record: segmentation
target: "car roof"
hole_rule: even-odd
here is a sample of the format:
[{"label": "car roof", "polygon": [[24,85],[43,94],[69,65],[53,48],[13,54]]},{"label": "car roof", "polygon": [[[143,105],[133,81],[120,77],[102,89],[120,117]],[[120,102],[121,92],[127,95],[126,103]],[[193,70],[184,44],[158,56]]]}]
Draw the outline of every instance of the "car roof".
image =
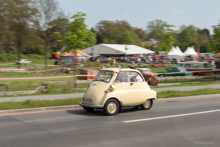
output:
[{"label": "car roof", "polygon": [[133,71],[140,72],[138,70],[129,68],[105,68],[100,70],[108,70],[116,72],[123,71]]},{"label": "car roof", "polygon": [[184,68],[181,66],[170,66],[172,67],[168,67],[171,68]]},{"label": "car roof", "polygon": [[149,68],[136,68],[137,70],[141,69],[139,70],[152,70]]}]

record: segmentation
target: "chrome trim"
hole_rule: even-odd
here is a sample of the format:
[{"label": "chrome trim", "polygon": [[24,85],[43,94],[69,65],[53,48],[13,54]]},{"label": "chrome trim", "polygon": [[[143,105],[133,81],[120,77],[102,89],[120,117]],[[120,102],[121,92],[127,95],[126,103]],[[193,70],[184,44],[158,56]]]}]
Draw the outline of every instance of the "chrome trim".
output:
[{"label": "chrome trim", "polygon": [[79,105],[82,106],[93,108],[103,108],[103,106],[101,105],[94,105],[82,104],[82,102],[79,102]]}]

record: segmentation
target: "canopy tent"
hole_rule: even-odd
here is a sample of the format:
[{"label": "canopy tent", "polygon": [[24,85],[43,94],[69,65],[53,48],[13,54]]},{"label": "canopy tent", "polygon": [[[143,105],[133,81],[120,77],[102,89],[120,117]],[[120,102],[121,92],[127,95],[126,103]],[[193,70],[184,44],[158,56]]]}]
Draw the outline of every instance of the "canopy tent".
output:
[{"label": "canopy tent", "polygon": [[146,54],[144,55],[150,54],[154,54],[155,52],[148,49],[143,48],[135,45],[131,45],[117,44],[99,44],[92,46],[82,50],[84,52],[88,54],[90,54],[95,57],[100,56],[108,56],[106,57],[113,56],[117,56],[134,55],[141,55]]},{"label": "canopy tent", "polygon": [[187,47],[187,48],[184,53],[186,57],[187,56],[197,56],[197,52],[195,51],[193,47]]},{"label": "canopy tent", "polygon": [[69,53],[65,53],[61,55],[60,56],[60,60],[63,62],[75,62],[76,59],[76,62],[84,62],[88,61],[88,59],[92,56],[90,56],[87,54],[79,50],[76,50],[76,53],[71,53],[73,52]]},{"label": "canopy tent", "polygon": [[[184,56],[184,54],[182,54],[181,55],[181,50],[180,49],[176,48],[173,46],[172,47],[172,48],[168,53],[167,55],[170,60],[175,58],[177,61],[178,62],[180,62],[180,60],[183,60]],[[180,50],[180,51],[179,51],[177,50]]]},{"label": "canopy tent", "polygon": [[176,45],[176,49],[180,56],[185,56],[185,55],[181,50],[178,45],[177,47]]}]

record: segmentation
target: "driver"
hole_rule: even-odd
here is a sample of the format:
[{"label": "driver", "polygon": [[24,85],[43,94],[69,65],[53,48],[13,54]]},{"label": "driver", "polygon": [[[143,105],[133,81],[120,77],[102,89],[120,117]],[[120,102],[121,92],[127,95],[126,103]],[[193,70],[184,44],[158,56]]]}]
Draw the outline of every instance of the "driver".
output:
[{"label": "driver", "polygon": [[116,82],[128,82],[127,76],[125,76],[125,73],[121,72],[120,72],[117,77],[116,80]]}]

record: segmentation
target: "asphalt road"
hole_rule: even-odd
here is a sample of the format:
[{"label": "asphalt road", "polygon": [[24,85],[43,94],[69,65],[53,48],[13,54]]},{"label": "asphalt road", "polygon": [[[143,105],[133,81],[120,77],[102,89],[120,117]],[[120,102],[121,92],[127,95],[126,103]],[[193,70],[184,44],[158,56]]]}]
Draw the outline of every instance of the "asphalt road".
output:
[{"label": "asphalt road", "polygon": [[82,147],[125,147],[142,147],[190,147],[211,146],[220,147],[220,97],[218,98],[194,98],[193,100],[185,99],[172,99],[156,101],[152,109],[150,110],[144,110],[128,108],[124,110],[124,112],[114,116],[107,116],[100,110],[89,113],[81,109],[71,110],[61,110],[54,112],[39,112],[28,114],[22,114],[3,116],[0,117],[0,147]]}]

